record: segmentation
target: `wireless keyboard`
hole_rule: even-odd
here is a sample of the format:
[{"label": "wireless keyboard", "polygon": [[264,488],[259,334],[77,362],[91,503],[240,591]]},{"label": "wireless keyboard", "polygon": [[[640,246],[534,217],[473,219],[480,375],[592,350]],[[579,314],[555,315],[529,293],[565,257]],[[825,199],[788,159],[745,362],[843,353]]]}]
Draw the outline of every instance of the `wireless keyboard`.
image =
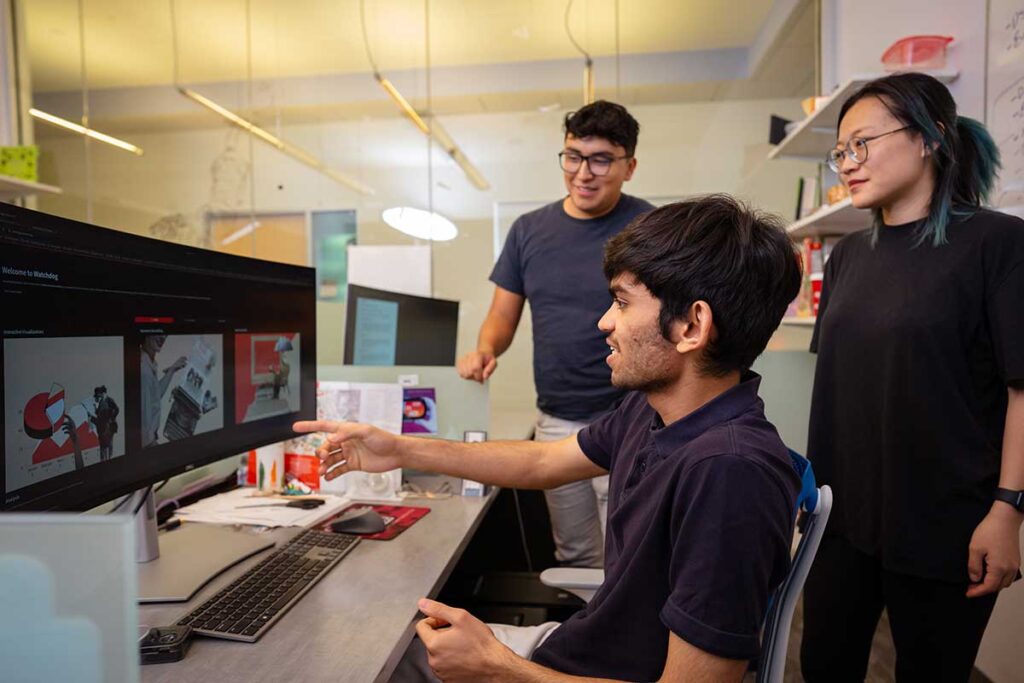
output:
[{"label": "wireless keyboard", "polygon": [[325,532],[307,529],[282,546],[228,586],[177,622],[180,625],[192,625],[194,634],[246,642],[255,642],[317,582],[339,562],[361,539],[352,535]]}]

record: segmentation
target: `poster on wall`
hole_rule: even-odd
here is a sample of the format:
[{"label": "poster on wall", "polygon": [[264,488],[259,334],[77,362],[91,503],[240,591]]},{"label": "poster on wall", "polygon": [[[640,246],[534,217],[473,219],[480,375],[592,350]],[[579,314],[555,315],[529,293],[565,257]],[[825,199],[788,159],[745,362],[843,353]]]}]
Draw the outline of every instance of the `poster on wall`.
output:
[{"label": "poster on wall", "polygon": [[353,209],[343,211],[315,211],[311,213],[313,264],[316,270],[318,300],[344,302],[347,293],[348,271],[348,246],[356,243],[356,213]]},{"label": "poster on wall", "polygon": [[402,434],[438,434],[438,423],[436,393],[434,388],[405,388],[403,395],[403,411]]}]

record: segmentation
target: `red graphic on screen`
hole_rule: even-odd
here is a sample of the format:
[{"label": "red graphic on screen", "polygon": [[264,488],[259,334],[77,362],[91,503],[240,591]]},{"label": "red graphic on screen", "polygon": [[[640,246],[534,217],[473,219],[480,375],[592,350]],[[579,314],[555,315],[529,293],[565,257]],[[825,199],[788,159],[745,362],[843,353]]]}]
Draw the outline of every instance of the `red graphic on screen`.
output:
[{"label": "red graphic on screen", "polygon": [[[24,425],[26,434],[41,441],[32,454],[32,464],[38,464],[75,453],[72,439],[66,437],[63,431],[63,424],[70,419],[62,412],[58,415],[54,415],[54,409],[64,402],[64,393],[61,389],[50,393],[44,392],[32,396],[24,407]],[[99,447],[98,436],[92,432],[86,420],[75,428],[80,450],[85,450]],[[53,435],[59,435],[56,441]]]},{"label": "red graphic on screen", "polygon": [[[298,409],[297,396],[293,398],[287,395],[287,387],[290,373],[299,371],[299,358],[297,346],[300,334],[295,332],[270,332],[266,333],[241,333],[235,335],[235,422],[239,424],[273,414],[281,414]],[[265,401],[282,401],[281,408],[271,408]],[[262,402],[268,407],[262,412],[258,404]]]},{"label": "red graphic on screen", "polygon": [[257,373],[264,374],[270,374],[278,364],[278,356],[275,350],[276,339],[265,340],[254,339],[250,348],[254,350],[254,355],[252,359],[252,370]]}]

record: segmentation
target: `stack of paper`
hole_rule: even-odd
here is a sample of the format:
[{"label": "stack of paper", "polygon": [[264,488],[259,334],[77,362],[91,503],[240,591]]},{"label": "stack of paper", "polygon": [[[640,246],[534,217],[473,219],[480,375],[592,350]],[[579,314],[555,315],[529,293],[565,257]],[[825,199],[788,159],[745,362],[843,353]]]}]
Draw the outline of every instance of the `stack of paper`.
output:
[{"label": "stack of paper", "polygon": [[192,505],[179,509],[175,514],[184,521],[223,524],[242,524],[269,527],[292,526],[309,527],[341,510],[351,502],[347,497],[326,494],[315,496],[325,500],[324,504],[311,510],[287,507],[288,498],[261,496],[252,488],[241,488],[204,499]]}]

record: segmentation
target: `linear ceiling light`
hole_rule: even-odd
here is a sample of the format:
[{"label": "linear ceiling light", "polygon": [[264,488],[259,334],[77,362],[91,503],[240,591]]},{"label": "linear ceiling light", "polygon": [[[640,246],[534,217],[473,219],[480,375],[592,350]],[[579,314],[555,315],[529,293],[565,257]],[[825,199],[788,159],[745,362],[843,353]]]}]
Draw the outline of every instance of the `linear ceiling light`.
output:
[{"label": "linear ceiling light", "polygon": [[586,105],[595,102],[593,60],[589,54],[575,39],[572,34],[570,26],[570,16],[572,7],[574,0],[568,0],[564,20],[565,31],[569,40],[573,45],[583,56],[585,60],[584,64],[583,81],[583,104]]},{"label": "linear ceiling light", "polygon": [[227,245],[253,233],[254,231],[262,225],[259,221],[251,221],[239,229],[226,236],[221,242],[222,245]]},{"label": "linear ceiling light", "polygon": [[433,137],[450,157],[458,164],[472,184],[480,190],[488,190],[490,185],[475,166],[470,161],[446,131],[442,128],[437,120],[433,119],[433,135],[430,127],[391,82],[378,72],[374,72],[374,77],[408,119],[424,134],[428,137]]},{"label": "linear ceiling light", "polygon": [[180,93],[189,98],[232,123],[302,163],[318,171],[340,184],[348,187],[364,195],[374,195],[374,189],[329,167],[322,161],[308,152],[292,144],[273,135],[255,124],[200,94],[187,88],[177,87]]},{"label": "linear ceiling light", "polygon": [[372,55],[366,29],[364,0],[360,0],[359,8],[364,48],[375,79],[387,93],[401,111],[424,135],[437,141],[444,150],[463,171],[471,183],[478,189],[484,191],[490,189],[490,185],[475,166],[469,160],[447,132],[442,129],[437,119],[432,117],[432,126],[427,124],[422,117],[390,81],[381,74]]},{"label": "linear ceiling light", "polygon": [[421,132],[429,136],[431,131],[428,126],[421,117],[404,97],[387,78],[383,77],[380,73],[374,73],[375,78],[401,110]]},{"label": "linear ceiling light", "polygon": [[593,68],[593,60],[588,56],[585,63],[583,78],[583,88],[584,104],[590,104],[595,101]]},{"label": "linear ceiling light", "polygon": [[34,108],[30,108],[29,112],[34,117],[51,124],[109,144],[140,156],[144,153],[142,148],[127,142],[61,118]]},{"label": "linear ceiling light", "polygon": [[479,171],[464,154],[438,120],[433,119],[433,137],[451,158],[458,164],[472,184],[480,190],[486,190],[490,188],[489,184]]}]

